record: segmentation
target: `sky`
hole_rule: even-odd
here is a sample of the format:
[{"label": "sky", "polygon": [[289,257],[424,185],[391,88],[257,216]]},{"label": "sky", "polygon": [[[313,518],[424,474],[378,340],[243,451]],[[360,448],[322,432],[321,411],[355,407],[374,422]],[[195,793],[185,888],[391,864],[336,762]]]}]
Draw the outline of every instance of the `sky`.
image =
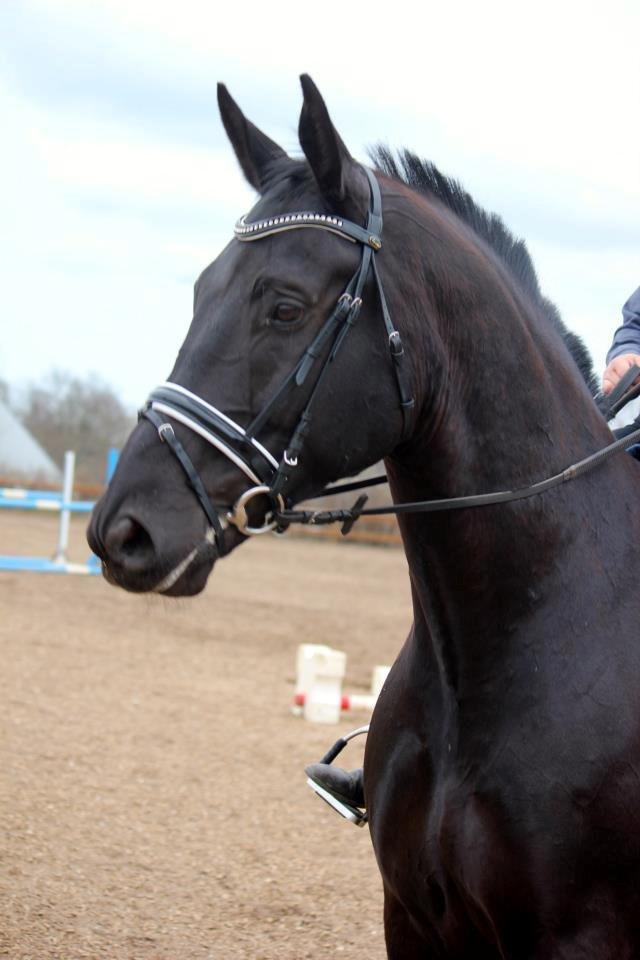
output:
[{"label": "sky", "polygon": [[217,2],[145,0],[0,0],[0,375],[17,393],[55,369],[106,380],[132,409],[168,374],[191,318],[193,282],[230,239],[234,221],[251,207],[255,196],[242,177],[217,115],[216,83],[223,80],[248,117],[290,152],[299,152],[296,133],[301,100],[299,73],[310,73],[322,92],[337,127],[355,158],[366,160],[368,146],[379,142],[411,149],[459,180],[481,205],[501,215],[509,228],[528,243],[544,293],[558,305],[567,326],[583,336],[600,371],[624,301],[640,283],[640,59],[640,3],[636,0],[570,0],[383,3]]}]

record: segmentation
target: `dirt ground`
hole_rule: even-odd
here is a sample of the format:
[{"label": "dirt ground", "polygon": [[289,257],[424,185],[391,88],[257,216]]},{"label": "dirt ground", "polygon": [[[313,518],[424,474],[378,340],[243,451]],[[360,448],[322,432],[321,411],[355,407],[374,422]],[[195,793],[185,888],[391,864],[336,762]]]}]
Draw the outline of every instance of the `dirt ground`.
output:
[{"label": "dirt ground", "polygon": [[[324,642],[348,652],[346,689],[367,689],[374,664],[393,661],[410,624],[409,588],[402,551],[267,537],[248,543],[218,566],[206,591],[198,598],[178,601],[128,595],[95,577],[0,573],[0,640],[3,650],[0,762],[0,957],[15,960],[236,960],[297,960],[338,956],[349,960],[383,960],[381,886],[368,834],[338,817],[308,790],[302,770],[341,734],[367,721],[367,714],[348,714],[339,726],[312,726],[290,712],[298,643]],[[47,555],[56,543],[56,517],[3,511],[0,515],[0,552]],[[72,560],[86,559],[81,520],[73,526]],[[358,765],[362,749],[351,744],[344,764]]]}]

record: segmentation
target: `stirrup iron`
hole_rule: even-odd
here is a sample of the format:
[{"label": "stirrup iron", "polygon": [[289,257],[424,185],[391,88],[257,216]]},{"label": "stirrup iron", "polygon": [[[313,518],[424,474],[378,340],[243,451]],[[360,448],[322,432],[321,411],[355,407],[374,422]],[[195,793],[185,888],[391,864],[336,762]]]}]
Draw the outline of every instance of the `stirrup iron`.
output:
[{"label": "stirrup iron", "polygon": [[[368,821],[367,811],[340,801],[319,784],[307,777],[307,785],[323,800],[343,817],[358,826],[363,827]],[[319,762],[330,765],[336,757],[340,754],[348,742],[357,736],[368,733],[370,724],[358,728],[337,741]]]}]

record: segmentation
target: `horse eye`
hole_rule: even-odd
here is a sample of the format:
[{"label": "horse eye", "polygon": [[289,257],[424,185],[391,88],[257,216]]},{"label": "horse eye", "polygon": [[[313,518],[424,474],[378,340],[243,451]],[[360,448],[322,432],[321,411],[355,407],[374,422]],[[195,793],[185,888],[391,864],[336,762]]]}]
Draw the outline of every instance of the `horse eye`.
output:
[{"label": "horse eye", "polygon": [[285,303],[278,303],[275,308],[272,315],[272,319],[279,323],[286,324],[292,324],[302,319],[303,315],[303,311],[302,307]]}]

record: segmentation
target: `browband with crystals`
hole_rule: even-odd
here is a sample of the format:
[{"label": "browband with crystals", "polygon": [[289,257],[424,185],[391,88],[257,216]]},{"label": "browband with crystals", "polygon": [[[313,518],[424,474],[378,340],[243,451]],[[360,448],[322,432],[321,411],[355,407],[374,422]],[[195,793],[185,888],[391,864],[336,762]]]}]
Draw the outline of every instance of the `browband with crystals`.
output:
[{"label": "browband with crystals", "polygon": [[237,239],[243,241],[249,241],[289,230],[307,227],[318,228],[334,233],[354,243],[358,242],[370,247],[375,251],[381,250],[382,242],[380,236],[350,221],[327,214],[307,212],[299,212],[267,218],[259,221],[248,222],[245,215],[238,220],[234,228],[234,234]]}]

